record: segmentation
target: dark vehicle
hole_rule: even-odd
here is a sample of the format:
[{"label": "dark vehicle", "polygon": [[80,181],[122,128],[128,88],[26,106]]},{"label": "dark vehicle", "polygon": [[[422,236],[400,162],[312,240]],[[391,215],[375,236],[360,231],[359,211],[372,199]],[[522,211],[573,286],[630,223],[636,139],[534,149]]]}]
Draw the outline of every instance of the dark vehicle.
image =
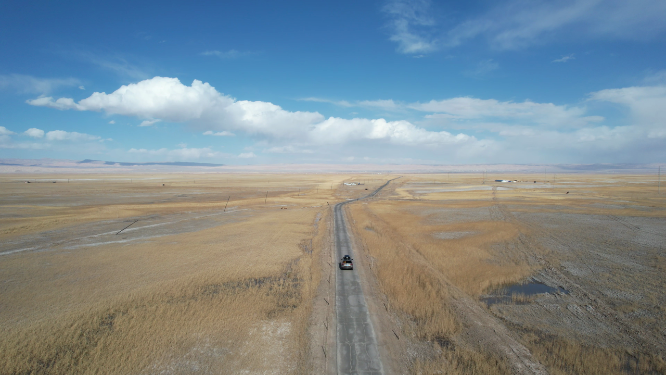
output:
[{"label": "dark vehicle", "polygon": [[349,255],[345,255],[341,260],[341,261],[339,265],[341,270],[353,270],[353,260]]}]

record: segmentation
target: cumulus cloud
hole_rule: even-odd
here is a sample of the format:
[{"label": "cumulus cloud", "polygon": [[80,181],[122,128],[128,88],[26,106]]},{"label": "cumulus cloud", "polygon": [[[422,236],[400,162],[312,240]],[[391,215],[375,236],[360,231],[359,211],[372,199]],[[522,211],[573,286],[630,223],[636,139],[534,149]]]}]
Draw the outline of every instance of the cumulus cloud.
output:
[{"label": "cumulus cloud", "polygon": [[[396,153],[415,152],[436,155],[453,155],[460,160],[484,162],[484,157],[503,162],[524,162],[525,153],[538,153],[543,148],[543,158],[533,162],[545,162],[556,160],[575,162],[580,155],[607,156],[609,161],[624,160],[613,152],[624,150],[646,155],[647,151],[658,154],[666,135],[661,120],[666,117],[666,87],[656,86],[603,90],[590,94],[589,101],[576,105],[559,105],[552,103],[539,103],[528,100],[520,102],[462,97],[411,103],[382,100],[346,102],[350,105],[422,115],[422,120],[418,121],[354,118],[325,117],[316,112],[292,112],[268,102],[238,100],[219,92],[209,84],[195,80],[190,87],[173,78],[156,77],[151,79],[124,86],[109,94],[98,92],[77,102],[69,98],[41,97],[28,102],[33,105],[47,106],[63,110],[101,111],[107,114],[130,116],[149,121],[159,120],[183,123],[207,136],[230,136],[239,132],[256,140],[267,154],[301,154],[310,153],[338,155],[342,152],[352,156],[359,147],[389,159]],[[604,102],[629,108],[632,114],[631,122],[613,128],[605,124],[602,116],[588,114],[586,104],[592,101]],[[133,149],[132,153],[165,158],[210,158],[223,155],[206,148],[188,148],[184,146],[179,149]],[[66,136],[48,132],[44,138],[72,139],[75,133]],[[237,155],[225,155],[234,158],[256,157],[251,149]]]},{"label": "cumulus cloud", "polygon": [[190,123],[194,127],[209,130],[237,130],[249,133],[277,137],[298,135],[304,128],[323,119],[322,114],[309,112],[289,112],[274,104],[265,102],[237,100],[219,92],[209,84],[194,80],[191,86],[185,86],[176,78],[155,77],[155,78],[124,86],[110,94],[96,92],[91,96],[76,103],[72,98],[62,98],[55,100],[50,96],[27,101],[31,105],[52,107],[58,109],[72,109],[84,111],[103,111],[107,113],[138,117],[150,120],[158,119],[166,121]]},{"label": "cumulus cloud", "polygon": [[9,130],[3,126],[0,126],[0,135],[8,135],[15,134],[15,133]]},{"label": "cumulus cloud", "polygon": [[113,120],[112,120],[107,123],[111,124],[113,124],[117,123]]},{"label": "cumulus cloud", "polygon": [[73,78],[40,78],[28,75],[14,74],[9,75],[0,75],[0,89],[8,89],[16,91],[23,94],[39,94],[44,95],[62,87],[68,87],[80,85],[80,80]]},{"label": "cumulus cloud", "polygon": [[[144,118],[148,121],[161,120],[176,122],[185,122],[196,128],[212,132],[203,134],[211,135],[221,132],[241,131],[253,135],[282,139],[295,139],[319,143],[345,142],[356,140],[384,140],[398,144],[415,144],[420,141],[426,143],[470,140],[474,137],[454,136],[445,132],[432,132],[418,127],[406,121],[388,122],[382,119],[356,119],[326,118],[317,112],[289,112],[274,104],[266,102],[237,100],[221,93],[207,83],[196,80],[189,86],[185,86],[176,78],[155,77],[155,78],[124,86],[110,94],[96,92],[89,97],[78,102],[68,98],[62,98],[55,100],[50,96],[27,101],[30,105],[44,106],[60,109],[89,110]],[[364,102],[365,105],[377,104],[381,107],[395,107],[394,103],[388,100],[379,102]]]},{"label": "cumulus cloud", "polygon": [[36,138],[43,138],[45,133],[43,130],[35,128],[31,128],[27,130],[23,133],[31,137]]}]

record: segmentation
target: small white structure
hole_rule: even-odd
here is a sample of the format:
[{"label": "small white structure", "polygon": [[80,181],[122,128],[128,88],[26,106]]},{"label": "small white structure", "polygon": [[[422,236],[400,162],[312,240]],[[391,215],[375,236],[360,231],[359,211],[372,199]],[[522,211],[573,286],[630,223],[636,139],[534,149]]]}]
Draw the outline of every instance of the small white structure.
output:
[{"label": "small white structure", "polygon": [[350,182],[345,182],[344,185],[351,186],[361,185],[359,184],[361,183]]}]

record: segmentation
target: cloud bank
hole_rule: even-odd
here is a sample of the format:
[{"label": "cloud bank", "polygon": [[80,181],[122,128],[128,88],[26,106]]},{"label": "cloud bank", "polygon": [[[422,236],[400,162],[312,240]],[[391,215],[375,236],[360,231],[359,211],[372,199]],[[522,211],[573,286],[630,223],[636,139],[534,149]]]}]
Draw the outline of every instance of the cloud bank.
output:
[{"label": "cloud bank", "polygon": [[380,140],[402,145],[435,144],[448,144],[473,141],[474,137],[462,134],[454,135],[445,131],[428,131],[406,121],[387,121],[383,119],[346,119],[331,117],[327,119],[317,112],[286,111],[279,106],[268,102],[238,100],[219,92],[209,84],[194,80],[191,86],[184,85],[176,78],[157,77],[121,87],[110,94],[95,92],[89,97],[76,102],[70,98],[43,97],[26,101],[31,105],[48,107],[61,110],[102,111],[108,114],[130,116],[145,119],[142,125],[150,125],[158,121],[186,123],[197,129],[205,130],[204,135],[229,135],[235,131],[274,140],[296,140],[321,144],[336,144],[359,140]]},{"label": "cloud bank", "polygon": [[[78,102],[71,98],[42,97],[27,101],[31,105],[48,107],[62,110],[99,111],[108,114],[136,117],[150,123],[161,121],[181,123],[207,136],[228,137],[240,135],[253,139],[263,150],[259,155],[249,151],[238,155],[220,154],[210,148],[170,150],[133,149],[132,153],[167,157],[208,158],[221,157],[251,159],[259,159],[262,155],[307,154],[318,157],[325,155],[363,160],[368,157],[396,161],[396,155],[409,155],[409,160],[483,162],[581,162],[652,162],[656,156],[665,155],[666,132],[663,120],[666,116],[666,86],[649,86],[602,90],[591,94],[578,105],[561,105],[525,100],[521,102],[462,97],[411,103],[403,103],[389,99],[352,101],[309,98],[304,100],[326,102],[345,107],[361,107],[421,118],[417,121],[356,118],[325,117],[317,112],[289,111],[269,102],[239,100],[218,91],[209,84],[196,80],[188,87],[175,78],[156,77],[121,87],[110,94],[97,92]],[[602,103],[622,109],[627,108],[632,115],[619,126],[609,126],[603,116],[588,113],[587,104]],[[62,134],[50,132],[43,135],[45,139],[95,140],[77,133]],[[29,129],[25,135],[39,138],[38,129]]]}]

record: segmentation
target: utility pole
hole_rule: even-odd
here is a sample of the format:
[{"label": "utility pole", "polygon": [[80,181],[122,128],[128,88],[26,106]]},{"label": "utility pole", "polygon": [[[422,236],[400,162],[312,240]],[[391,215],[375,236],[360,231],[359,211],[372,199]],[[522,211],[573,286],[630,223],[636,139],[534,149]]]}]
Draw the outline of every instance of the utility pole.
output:
[{"label": "utility pole", "polygon": [[231,196],[229,196],[227,201],[225,205],[224,212],[226,212],[226,210],[230,197]]},{"label": "utility pole", "polygon": [[266,193],[265,200],[265,205],[267,201],[268,190]]},{"label": "utility pole", "polygon": [[659,166],[658,173],[658,194],[660,194],[660,170],[661,166]]}]

